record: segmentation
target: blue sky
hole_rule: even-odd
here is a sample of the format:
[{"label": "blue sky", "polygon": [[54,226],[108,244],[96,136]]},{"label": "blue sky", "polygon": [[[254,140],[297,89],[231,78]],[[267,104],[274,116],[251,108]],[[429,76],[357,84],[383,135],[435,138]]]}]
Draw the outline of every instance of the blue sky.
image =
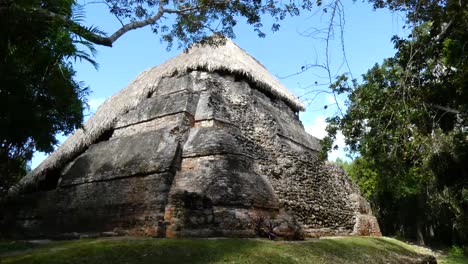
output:
[{"label": "blue sky", "polygon": [[[315,38],[304,36],[315,28],[327,28],[330,12],[319,11],[284,20],[278,32],[272,33],[268,28],[268,20],[264,23],[266,38],[258,38],[252,28],[241,21],[235,29],[236,37],[234,41],[242,48],[258,60],[290,90],[302,99],[307,99],[307,111],[299,114],[306,130],[320,139],[325,135],[325,118],[334,114],[337,110],[333,97],[324,93],[318,94],[310,91],[318,89],[325,89],[328,81],[326,72],[318,68],[312,68],[304,73],[283,78],[301,71],[301,67],[308,64],[325,64],[325,42],[317,36]],[[149,28],[143,28],[128,33],[115,42],[113,48],[97,46],[98,52],[96,59],[100,66],[98,71],[87,62],[76,62],[77,80],[84,81],[93,90],[88,99],[90,108],[86,115],[91,115],[104,100],[126,86],[144,70],[160,64],[182,51],[175,48],[168,52],[166,48],[167,44],[160,42],[159,36],[152,33]],[[400,34],[403,23],[401,16],[385,10],[373,11],[369,3],[346,1],[344,8],[344,45],[347,60],[352,77],[359,79],[369,68],[395,53],[390,39],[393,35]],[[107,10],[103,4],[86,4],[85,24],[98,26],[102,30],[111,35],[121,25]],[[340,67],[343,61],[343,54],[341,45],[339,28],[335,28],[334,38],[329,45],[329,62],[333,75],[349,71],[347,67]],[[330,154],[329,159],[334,160],[338,157],[344,158],[343,139],[339,134],[337,142],[341,149]],[[42,153],[36,153],[30,167],[35,168],[47,156]],[[79,0],[78,3],[85,4],[93,1]],[[338,102],[343,104],[345,97],[339,97]],[[323,105],[330,105],[326,110]],[[60,136],[61,142],[66,137]],[[316,95],[314,100],[309,102]]]}]

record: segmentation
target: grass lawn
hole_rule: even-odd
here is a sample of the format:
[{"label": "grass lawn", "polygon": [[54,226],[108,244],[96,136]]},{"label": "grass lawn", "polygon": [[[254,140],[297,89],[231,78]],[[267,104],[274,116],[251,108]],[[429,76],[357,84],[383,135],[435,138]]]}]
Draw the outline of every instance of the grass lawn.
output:
[{"label": "grass lawn", "polygon": [[446,253],[438,258],[439,263],[442,264],[455,264],[468,263],[468,256],[467,256],[463,254],[463,250],[460,248],[455,247],[451,249]]},{"label": "grass lawn", "polygon": [[[0,256],[9,252],[16,251],[18,251],[30,249],[34,247],[34,244],[26,242],[20,241],[10,241],[0,240]],[[1,260],[1,256],[0,258]]]},{"label": "grass lawn", "polygon": [[[422,254],[427,253],[421,249],[391,238],[357,237],[333,238],[296,242],[279,242],[251,239],[159,239],[127,238],[111,238],[85,239],[70,241],[60,241],[34,246],[29,243],[0,241],[0,263],[78,263],[82,264],[91,263],[95,264],[142,263],[253,263],[257,264],[266,263],[378,263],[411,263],[415,260],[424,258]],[[446,263],[468,263],[466,262],[452,262],[448,257]],[[459,259],[463,261],[467,259]]]}]

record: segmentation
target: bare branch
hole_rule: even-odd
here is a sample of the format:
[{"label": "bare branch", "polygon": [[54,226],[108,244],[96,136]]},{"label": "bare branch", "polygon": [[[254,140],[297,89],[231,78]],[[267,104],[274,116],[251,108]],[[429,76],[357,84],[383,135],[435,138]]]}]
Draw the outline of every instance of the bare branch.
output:
[{"label": "bare branch", "polygon": [[[160,8],[157,13],[157,14],[147,19],[140,21],[138,21],[127,24],[118,30],[109,37],[107,38],[111,44],[113,43],[124,34],[128,32],[129,31],[144,27],[148,25],[151,25],[155,23],[163,16],[164,12],[165,11],[161,8]],[[98,44],[100,43],[95,43]]]},{"label": "bare branch", "polygon": [[301,67],[301,71],[299,71],[295,73],[284,76],[276,76],[280,79],[285,79],[294,76],[299,75],[307,71],[312,68],[316,68],[317,67],[325,70],[326,71],[329,69],[326,66],[318,64],[308,64]]},{"label": "bare branch", "polygon": [[[199,6],[191,8],[181,9],[164,9],[162,3],[163,3],[161,0],[160,5],[158,11],[155,15],[147,19],[139,21],[132,22],[125,25],[114,33],[109,37],[107,38],[111,44],[115,42],[116,40],[129,31],[144,27],[150,25],[154,24],[165,14],[177,14],[181,15],[186,13],[192,11],[196,10],[200,8]],[[100,43],[95,43],[98,44]]]}]

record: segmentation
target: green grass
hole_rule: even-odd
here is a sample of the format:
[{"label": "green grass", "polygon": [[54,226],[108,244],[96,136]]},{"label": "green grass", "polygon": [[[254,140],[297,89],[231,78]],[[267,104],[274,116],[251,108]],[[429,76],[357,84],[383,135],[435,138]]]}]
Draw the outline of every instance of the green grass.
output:
[{"label": "green grass", "polygon": [[0,255],[7,253],[7,252],[18,251],[29,249],[33,248],[34,246],[33,244],[26,242],[20,241],[16,241],[0,240]]},{"label": "green grass", "polygon": [[[274,242],[265,240],[243,239],[135,239],[129,238],[107,239],[87,239],[71,241],[55,242],[45,245],[38,246],[20,253],[5,255],[6,252],[19,249],[14,247],[10,250],[0,249],[4,253],[0,263],[78,263],[82,264],[91,263],[101,264],[138,263],[252,263],[256,264],[267,263],[395,263],[407,263],[411,260],[422,256],[420,252],[414,247],[394,239],[384,238],[354,237],[347,237],[297,242]],[[0,244],[1,248],[5,244]]]},{"label": "green grass", "polygon": [[449,250],[448,250],[447,254],[445,254],[439,257],[439,259],[438,259],[440,264],[455,264],[468,263],[468,257],[463,251],[461,248],[454,246],[454,247]]}]

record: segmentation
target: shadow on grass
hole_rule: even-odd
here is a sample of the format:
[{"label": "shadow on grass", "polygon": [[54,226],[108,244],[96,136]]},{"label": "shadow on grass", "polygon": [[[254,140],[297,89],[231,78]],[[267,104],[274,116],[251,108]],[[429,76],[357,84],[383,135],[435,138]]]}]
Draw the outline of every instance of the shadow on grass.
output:
[{"label": "shadow on grass", "polygon": [[328,239],[300,242],[274,242],[263,240],[239,239],[106,239],[84,240],[65,242],[56,242],[36,249],[23,255],[5,258],[2,263],[94,263],[98,264],[139,263],[221,263],[225,262],[234,263],[402,263],[400,256],[406,259],[416,257],[416,253],[397,243],[378,238],[354,238]]},{"label": "shadow on grass", "polygon": [[114,264],[121,263],[205,263],[222,262],[225,258],[232,259],[234,253],[240,251],[244,252],[262,242],[243,240],[179,239],[133,239],[129,240],[125,239],[118,240],[100,239],[95,240],[85,240],[61,242],[57,242],[44,246],[26,254],[3,259],[2,264],[7,263],[92,263],[105,264],[110,263]]},{"label": "shadow on grass", "polygon": [[8,252],[21,251],[34,248],[35,246],[34,244],[22,241],[2,240],[0,240],[0,255],[6,254]]}]

